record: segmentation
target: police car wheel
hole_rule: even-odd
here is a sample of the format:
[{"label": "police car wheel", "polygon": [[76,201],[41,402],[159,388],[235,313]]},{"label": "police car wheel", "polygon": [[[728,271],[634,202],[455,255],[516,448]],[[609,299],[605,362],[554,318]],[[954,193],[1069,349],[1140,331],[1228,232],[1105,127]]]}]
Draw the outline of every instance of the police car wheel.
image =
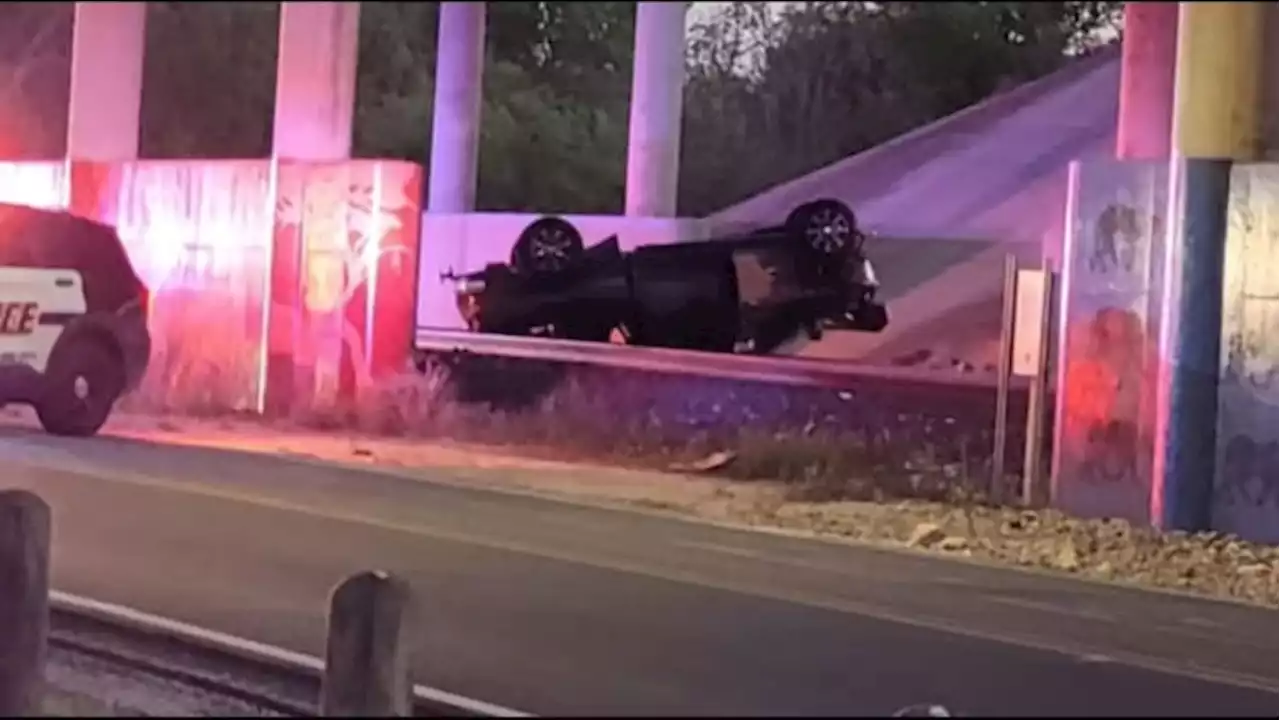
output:
[{"label": "police car wheel", "polygon": [[118,356],[97,339],[85,337],[59,344],[51,356],[46,370],[42,395],[35,408],[42,427],[51,434],[69,436],[89,436],[95,434],[105,423],[125,384],[124,371]]}]

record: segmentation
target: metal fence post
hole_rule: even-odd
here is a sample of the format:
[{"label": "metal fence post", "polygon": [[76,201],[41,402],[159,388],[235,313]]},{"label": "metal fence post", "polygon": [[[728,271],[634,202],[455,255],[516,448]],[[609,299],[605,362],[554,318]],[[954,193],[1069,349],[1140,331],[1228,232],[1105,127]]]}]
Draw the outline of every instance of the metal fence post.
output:
[{"label": "metal fence post", "polygon": [[1047,258],[1042,264],[1045,294],[1038,323],[1039,343],[1028,401],[1026,424],[1022,502],[1025,506],[1032,507],[1040,505],[1047,501],[1042,475],[1046,403],[1049,383],[1048,370],[1052,321],[1055,304],[1057,282]]},{"label": "metal fence post", "polygon": [[998,362],[995,417],[993,435],[992,475],[990,492],[992,501],[1003,502],[1003,488],[1005,472],[1005,459],[1008,440],[1008,422],[1010,385],[1012,369],[1016,299],[1017,259],[1013,254],[1006,254],[1003,267],[1001,333]]}]

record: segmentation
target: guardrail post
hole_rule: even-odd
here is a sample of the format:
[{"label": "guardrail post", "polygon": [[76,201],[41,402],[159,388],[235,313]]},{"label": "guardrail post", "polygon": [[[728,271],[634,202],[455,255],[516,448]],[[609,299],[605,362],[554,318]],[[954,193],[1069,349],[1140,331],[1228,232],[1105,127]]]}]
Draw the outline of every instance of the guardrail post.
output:
[{"label": "guardrail post", "polygon": [[330,598],[326,655],[320,702],[320,715],[324,717],[406,717],[412,714],[412,686],[410,678],[410,639],[407,630],[411,594],[407,585],[401,580],[381,571],[367,571],[350,576],[335,587]]},{"label": "guardrail post", "polygon": [[44,669],[49,618],[49,571],[51,528],[50,508],[39,496],[24,490],[1,490],[0,495],[0,717],[40,716],[43,697]]}]

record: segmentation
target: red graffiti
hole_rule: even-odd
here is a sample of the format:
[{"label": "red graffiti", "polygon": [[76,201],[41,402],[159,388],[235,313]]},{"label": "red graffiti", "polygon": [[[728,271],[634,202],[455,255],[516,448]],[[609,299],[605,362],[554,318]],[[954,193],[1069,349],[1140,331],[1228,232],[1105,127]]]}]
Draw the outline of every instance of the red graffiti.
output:
[{"label": "red graffiti", "polygon": [[1067,367],[1066,400],[1066,428],[1074,437],[1067,438],[1069,444],[1079,449],[1084,479],[1092,483],[1138,482],[1140,469],[1138,461],[1142,438],[1139,430],[1142,404],[1148,390],[1148,352],[1142,320],[1135,311],[1108,307],[1070,328],[1072,351]]}]

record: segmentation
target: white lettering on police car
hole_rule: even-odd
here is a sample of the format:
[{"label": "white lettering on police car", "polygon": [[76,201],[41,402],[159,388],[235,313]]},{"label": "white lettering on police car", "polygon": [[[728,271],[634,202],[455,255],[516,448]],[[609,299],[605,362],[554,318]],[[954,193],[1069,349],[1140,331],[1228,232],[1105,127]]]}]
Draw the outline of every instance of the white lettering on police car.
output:
[{"label": "white lettering on police car", "polygon": [[31,302],[0,302],[0,335],[28,335],[33,333],[39,317],[39,307],[37,303]]}]

